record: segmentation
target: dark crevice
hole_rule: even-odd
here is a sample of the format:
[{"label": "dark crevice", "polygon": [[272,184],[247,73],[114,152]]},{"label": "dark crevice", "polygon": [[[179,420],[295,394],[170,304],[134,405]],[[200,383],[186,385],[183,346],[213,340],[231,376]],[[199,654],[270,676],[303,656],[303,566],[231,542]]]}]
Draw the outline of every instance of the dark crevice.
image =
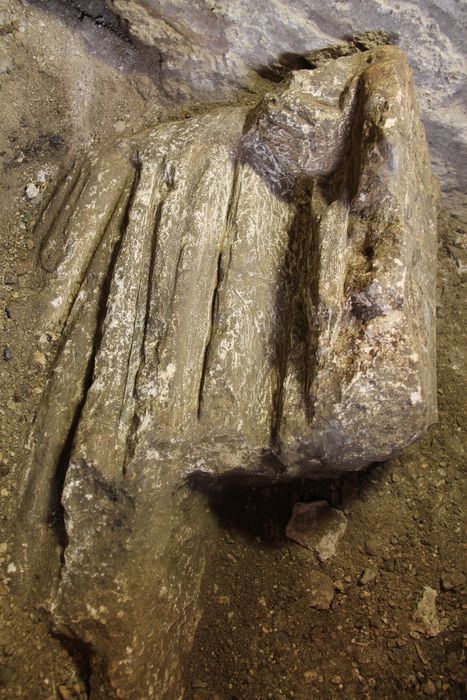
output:
[{"label": "dark crevice", "polygon": [[50,635],[57,639],[73,660],[78,669],[80,678],[84,684],[87,696],[89,697],[91,692],[91,685],[90,680],[95,653],[91,645],[74,635],[52,630]]},{"label": "dark crevice", "polygon": [[204,353],[198,393],[197,414],[198,421],[201,417],[202,398],[209,360],[210,352],[214,331],[214,322],[218,300],[218,291],[223,278],[222,271],[222,251],[218,254],[217,265],[216,283],[213,291],[212,298],[210,316],[210,327]]},{"label": "dark crevice", "polygon": [[289,239],[287,251],[279,276],[276,303],[276,318],[271,341],[274,351],[274,359],[276,374],[276,385],[273,398],[273,406],[271,422],[271,442],[273,447],[278,447],[285,397],[285,384],[288,371],[296,372],[302,385],[305,407],[307,403],[309,338],[309,321],[307,311],[309,284],[308,260],[311,242],[311,206],[309,189],[305,189],[298,203],[294,219],[288,235]]},{"label": "dark crevice", "polygon": [[[158,231],[161,221],[164,202],[162,201],[157,204],[152,232],[152,237],[150,243],[150,257],[147,281],[147,285],[143,334],[140,350],[140,362],[138,370],[136,374],[133,395],[136,396],[139,375],[146,359],[145,350],[145,341],[147,337],[148,327],[150,315],[151,295],[154,285],[154,279],[158,242]],[[140,421],[137,413],[134,413],[131,423],[126,445],[125,462],[123,468],[123,475],[125,475],[128,462],[134,455],[136,447],[136,436]]]},{"label": "dark crevice", "polygon": [[[336,479],[316,479],[289,477],[280,473],[280,469],[276,467],[266,473],[247,473],[236,469],[218,476],[200,471],[193,472],[186,477],[186,484],[192,491],[203,494],[206,498],[210,508],[217,518],[221,527],[227,531],[237,532],[255,542],[259,536],[262,543],[271,547],[281,547],[286,545],[285,529],[295,503],[325,500],[336,508],[342,505],[341,493],[342,485],[350,480],[355,481],[358,477],[352,474]],[[271,456],[265,456],[269,461]]]}]

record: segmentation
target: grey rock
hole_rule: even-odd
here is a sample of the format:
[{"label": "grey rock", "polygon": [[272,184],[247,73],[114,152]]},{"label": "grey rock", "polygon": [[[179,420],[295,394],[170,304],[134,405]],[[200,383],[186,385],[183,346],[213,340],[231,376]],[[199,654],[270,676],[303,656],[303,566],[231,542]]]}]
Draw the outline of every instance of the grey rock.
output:
[{"label": "grey rock", "polygon": [[333,557],[336,553],[337,544],[344,534],[347,526],[347,520],[342,512],[329,506],[326,500],[308,503],[296,503],[286,529],[286,537],[315,552],[321,561],[326,561]]},{"label": "grey rock", "polygon": [[[59,184],[35,231],[47,282],[38,299],[41,330],[60,340],[33,428],[30,461],[21,490],[16,565],[34,593],[47,601],[57,631],[92,647],[91,697],[172,699],[181,695],[183,659],[192,642],[199,614],[198,598],[209,539],[215,540],[216,525],[201,496],[188,491],[194,477],[210,478],[324,476],[355,470],[392,455],[423,433],[436,417],[434,312],[437,190],[431,171],[410,70],[400,49],[378,45],[367,52],[356,51],[311,70],[296,70],[255,105],[218,108],[190,119],[160,124],[151,132],[118,142],[114,149],[79,159]],[[345,515],[324,504],[307,504],[312,546],[323,561],[332,556],[346,525]],[[224,45],[213,24],[213,44]],[[66,539],[62,561],[56,549]]]}]

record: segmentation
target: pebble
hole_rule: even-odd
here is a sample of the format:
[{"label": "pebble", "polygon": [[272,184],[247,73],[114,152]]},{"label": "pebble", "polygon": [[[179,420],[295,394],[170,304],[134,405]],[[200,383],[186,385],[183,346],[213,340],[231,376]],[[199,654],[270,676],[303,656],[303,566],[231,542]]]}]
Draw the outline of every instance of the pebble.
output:
[{"label": "pebble", "polygon": [[440,632],[441,628],[436,609],[436,602],[437,592],[429,586],[425,586],[412,618],[413,622],[412,627],[414,630],[422,633],[429,637],[437,636]]},{"label": "pebble", "polygon": [[309,670],[304,672],[304,677],[307,682],[312,682],[318,680],[319,675],[317,671],[315,670]]},{"label": "pebble", "polygon": [[335,590],[339,593],[344,593],[345,589],[345,585],[344,584],[341,580],[338,580],[334,582],[334,586]]},{"label": "pebble", "polygon": [[364,547],[367,554],[372,557],[376,557],[378,554],[379,549],[377,541],[372,539],[367,539],[364,544]]},{"label": "pebble", "polygon": [[462,572],[458,571],[454,571],[452,572],[446,572],[442,573],[441,578],[441,586],[444,591],[449,591],[458,588],[462,587],[466,582],[466,577]]},{"label": "pebble", "polygon": [[309,592],[309,599],[311,607],[321,610],[325,610],[329,609],[334,597],[334,585],[332,580],[330,577],[319,571],[311,571],[308,576]]},{"label": "pebble", "polygon": [[4,361],[11,361],[13,357],[13,355],[12,350],[10,346],[5,346],[4,350],[3,351],[3,357]]},{"label": "pebble", "polygon": [[447,659],[447,667],[448,667],[450,671],[455,671],[459,664],[459,660],[455,651],[453,651],[448,654]]},{"label": "pebble", "polygon": [[18,276],[22,276],[28,272],[32,269],[32,260],[31,261],[30,259],[19,262],[16,267],[16,272]]},{"label": "pebble", "polygon": [[38,187],[33,183],[29,183],[26,188],[25,191],[26,198],[30,201],[34,200],[40,196],[40,191]]},{"label": "pebble", "polygon": [[372,583],[376,580],[378,574],[378,570],[368,567],[363,570],[359,580],[359,585],[363,586]]},{"label": "pebble", "polygon": [[422,688],[423,692],[427,695],[432,696],[436,694],[436,687],[434,683],[429,679],[423,684]]},{"label": "pebble", "polygon": [[347,519],[341,511],[331,507],[326,501],[316,501],[308,503],[297,502],[293,509],[292,515],[286,527],[286,536],[306,548],[315,552],[321,561],[326,561],[333,557],[336,553],[337,544],[344,534],[347,526]]}]

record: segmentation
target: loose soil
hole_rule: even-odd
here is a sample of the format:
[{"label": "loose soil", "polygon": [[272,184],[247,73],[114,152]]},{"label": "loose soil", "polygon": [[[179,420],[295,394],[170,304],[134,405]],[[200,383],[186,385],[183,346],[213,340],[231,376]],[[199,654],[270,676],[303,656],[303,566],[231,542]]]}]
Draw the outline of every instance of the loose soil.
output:
[{"label": "loose soil", "polygon": [[[252,487],[223,487],[210,501],[223,531],[208,563],[203,588],[204,612],[186,668],[186,696],[195,700],[266,700],[327,698],[464,697],[466,678],[463,668],[467,638],[464,620],[466,601],[464,532],[465,398],[465,273],[466,235],[459,220],[442,207],[439,230],[438,337],[439,423],[423,438],[397,458],[340,481]],[[42,279],[36,264],[37,246],[33,229],[55,180],[80,149],[103,144],[118,135],[142,130],[175,112],[188,114],[198,108],[171,104],[161,84],[157,51],[135,46],[101,1],[24,3],[16,0],[0,3],[0,153],[2,173],[0,235],[1,278],[0,283],[0,401],[0,609],[4,617],[0,631],[0,698],[47,699],[86,696],[80,659],[50,633],[46,613],[39,607],[21,606],[9,590],[15,579],[13,548],[17,488],[27,454],[27,437],[44,385],[54,340],[37,327],[33,304]],[[349,524],[335,556],[326,563],[285,537],[285,528],[294,503],[324,498],[345,512]],[[414,628],[412,617],[426,585],[438,592],[436,603],[440,632],[432,637]],[[315,571],[320,571],[333,581],[334,597],[328,610],[312,608]],[[28,201],[24,189],[33,182],[41,192],[38,198]],[[370,583],[359,580],[365,569],[371,570]]]}]

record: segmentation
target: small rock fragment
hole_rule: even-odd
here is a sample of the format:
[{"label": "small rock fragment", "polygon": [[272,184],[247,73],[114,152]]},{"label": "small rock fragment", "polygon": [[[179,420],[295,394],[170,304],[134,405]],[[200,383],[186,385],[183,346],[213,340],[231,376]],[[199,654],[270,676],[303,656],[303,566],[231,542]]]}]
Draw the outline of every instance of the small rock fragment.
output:
[{"label": "small rock fragment", "polygon": [[13,357],[13,355],[12,350],[10,346],[5,346],[4,350],[3,351],[3,357],[4,361],[11,361]]},{"label": "small rock fragment", "polygon": [[456,271],[460,278],[464,280],[467,278],[467,252],[464,248],[448,245],[447,250],[450,257],[453,261],[456,269]]},{"label": "small rock fragment", "polygon": [[45,367],[46,363],[46,359],[45,354],[39,351],[35,351],[33,356],[36,363],[42,367]]},{"label": "small rock fragment", "polygon": [[347,525],[347,520],[342,511],[333,508],[325,501],[315,501],[317,502],[295,504],[292,514],[286,528],[286,536],[306,548],[316,553],[321,561],[326,561],[335,555],[337,544],[345,532]]},{"label": "small rock fragment", "polygon": [[378,574],[377,570],[370,567],[366,567],[363,571],[360,577],[359,582],[360,585],[364,586],[374,582],[376,579]]},{"label": "small rock fragment", "polygon": [[377,541],[369,538],[365,541],[364,546],[365,550],[368,555],[372,557],[376,557],[378,554],[379,549]]},{"label": "small rock fragment", "polygon": [[57,690],[58,690],[59,697],[63,700],[72,700],[72,695],[70,691],[66,686],[62,685],[60,685]]},{"label": "small rock fragment", "polygon": [[29,183],[26,188],[25,192],[26,198],[30,201],[34,200],[35,199],[40,196],[40,191],[38,187],[33,183]]},{"label": "small rock fragment", "polygon": [[330,608],[334,595],[334,585],[332,579],[328,576],[319,571],[313,571],[309,574],[310,594],[310,603],[311,607],[321,610],[326,610]]},{"label": "small rock fragment", "polygon": [[436,687],[432,680],[430,679],[429,679],[423,684],[422,689],[423,691],[426,695],[433,696],[436,694]]},{"label": "small rock fragment", "polygon": [[417,652],[417,654],[420,660],[425,666],[429,666],[429,660],[423,650],[420,646],[415,640],[414,642],[415,648]]},{"label": "small rock fragment", "polygon": [[441,586],[444,591],[448,591],[456,589],[462,587],[466,582],[466,578],[463,572],[457,571],[451,572],[444,572],[441,576]]},{"label": "small rock fragment", "polygon": [[448,654],[446,663],[447,667],[450,671],[455,671],[457,668],[459,664],[459,660],[455,651],[453,651]]},{"label": "small rock fragment", "polygon": [[309,682],[316,681],[318,678],[318,672],[315,670],[309,670],[304,672],[304,676],[305,680]]},{"label": "small rock fragment", "polygon": [[416,631],[423,633],[428,637],[433,637],[438,635],[441,630],[436,608],[436,602],[437,592],[429,586],[424,586],[423,592],[413,616],[413,621],[412,628]]},{"label": "small rock fragment", "polygon": [[16,269],[16,274],[19,276],[25,275],[27,273],[31,271],[33,265],[31,259],[27,259],[22,261],[17,264]]}]

